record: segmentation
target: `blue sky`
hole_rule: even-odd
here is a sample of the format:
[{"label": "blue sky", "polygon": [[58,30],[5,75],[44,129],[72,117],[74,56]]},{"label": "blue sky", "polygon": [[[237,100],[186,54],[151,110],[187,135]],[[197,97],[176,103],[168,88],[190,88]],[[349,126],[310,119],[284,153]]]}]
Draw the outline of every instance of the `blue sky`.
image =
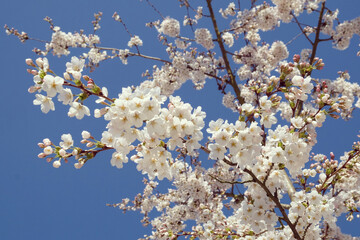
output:
[{"label": "blue sky", "polygon": [[[47,136],[57,144],[62,133],[71,133],[78,145],[82,130],[88,130],[98,139],[105,128],[105,121],[88,117],[80,121],[66,116],[68,109],[56,101],[56,111],[44,115],[39,107],[32,104],[34,96],[26,91],[32,83],[32,78],[26,71],[25,58],[37,58],[30,50],[43,45],[35,42],[20,43],[15,37],[7,36],[3,30],[0,34],[0,67],[2,75],[2,81],[0,129],[1,133],[0,144],[1,155],[0,180],[0,239],[137,239],[151,230],[144,228],[140,224],[141,214],[131,212],[124,214],[120,210],[108,207],[105,203],[117,203],[127,196],[131,199],[142,190],[142,180],[144,176],[137,172],[133,163],[127,163],[122,170],[110,166],[110,153],[100,154],[80,170],[75,170],[72,164],[63,164],[60,169],[55,169],[43,159],[38,159],[37,155],[40,151],[36,144]],[[98,33],[101,38],[102,45],[125,48],[129,38],[120,24],[113,21],[111,17],[116,10],[122,18],[131,32],[140,36],[144,40],[143,53],[166,58],[164,50],[158,42],[156,31],[144,27],[146,22],[157,20],[159,16],[143,1],[72,1],[68,0],[56,1],[37,0],[29,1],[3,0],[0,12],[0,25],[6,24],[26,32],[33,37],[49,40],[51,35],[48,24],[42,20],[46,16],[51,17],[56,25],[66,32],[84,29],[86,33],[91,33],[93,16],[95,12],[103,11],[102,27]],[[153,62],[131,58],[126,67],[118,60],[104,62],[91,76],[99,86],[108,86],[110,96],[116,96],[122,87],[139,84],[141,80],[141,73],[152,66]],[[314,152],[328,153],[332,151],[338,156],[350,148],[358,133],[360,113],[357,109],[353,118],[349,122],[329,120],[319,132],[318,145],[314,148]],[[317,77],[335,79],[337,71],[349,70],[352,81],[360,82],[359,58],[355,53],[360,50],[359,37],[355,35],[348,50],[340,52],[332,48],[329,42],[320,46],[318,56],[323,57],[326,65],[324,70],[318,73]],[[183,90],[176,93],[194,106],[202,106],[207,113],[207,121],[219,118],[236,118],[230,111],[221,107],[221,96],[216,90],[216,86],[213,81],[209,81],[203,91],[195,91],[190,83],[186,84]],[[340,20],[357,18],[360,2],[354,0],[342,1],[342,6],[334,6],[334,1],[329,1],[330,8],[340,8]],[[178,1],[152,0],[163,15],[176,17],[181,21],[185,9],[177,9]],[[271,32],[266,34],[266,39],[289,41],[297,32],[294,25],[283,25],[286,30],[278,33]],[[60,58],[49,56],[50,68],[61,74],[65,69],[65,64],[71,57]],[[341,219],[344,232],[360,235],[358,228],[359,220],[344,225]],[[305,41],[299,39],[290,46],[290,55],[297,53],[304,47],[310,48]],[[73,51],[75,55],[81,52]]]}]

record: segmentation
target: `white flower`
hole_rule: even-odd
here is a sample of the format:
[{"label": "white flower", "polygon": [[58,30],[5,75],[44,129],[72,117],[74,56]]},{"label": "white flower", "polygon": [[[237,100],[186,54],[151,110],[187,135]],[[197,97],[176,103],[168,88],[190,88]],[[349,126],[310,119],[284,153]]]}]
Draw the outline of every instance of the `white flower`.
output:
[{"label": "white flower", "polygon": [[66,155],[66,150],[62,149],[59,150],[59,155],[63,157]]},{"label": "white flower", "polygon": [[64,82],[64,79],[58,76],[54,77],[50,75],[46,75],[44,78],[42,89],[47,92],[48,97],[53,97],[57,94],[56,93],[60,92],[63,88],[62,86]]},{"label": "white flower", "polygon": [[128,45],[130,48],[134,46],[142,46],[143,44],[142,40],[138,37],[140,36],[134,35],[136,36],[131,37],[130,42],[129,40]]},{"label": "white flower", "polygon": [[209,158],[214,160],[218,159],[220,160],[224,158],[224,155],[226,151],[226,149],[225,147],[218,144],[209,144],[208,149],[209,147],[210,153]]},{"label": "white flower", "polygon": [[180,31],[180,24],[178,20],[171,18],[167,17],[161,24],[160,27],[159,32],[169,36],[171,37],[175,37],[179,35]]},{"label": "white flower", "polygon": [[54,168],[58,168],[62,165],[61,164],[60,160],[55,161],[53,162],[53,166]]},{"label": "white flower", "polygon": [[85,59],[80,59],[75,56],[74,55],[71,59],[71,62],[67,62],[66,64],[67,70],[66,68],[66,72],[72,73],[77,72],[82,72],[84,67],[85,61]]},{"label": "white flower", "polygon": [[44,96],[40,94],[35,94],[36,98],[33,102],[34,105],[41,105],[41,110],[43,113],[47,113],[51,110],[54,111],[55,109],[54,104],[52,100],[52,98]]},{"label": "white flower", "polygon": [[44,148],[43,152],[47,155],[49,155],[53,153],[53,150],[51,146],[48,146]]},{"label": "white flower", "polygon": [[91,137],[91,134],[87,131],[83,130],[85,131],[82,131],[82,137],[83,139],[87,139]]},{"label": "white flower", "polygon": [[123,163],[127,163],[128,161],[128,160],[127,156],[122,153],[116,152],[115,151],[112,155],[111,164],[112,166],[116,166],[117,168],[121,168],[123,167]]},{"label": "white flower", "polygon": [[210,49],[214,48],[215,45],[214,44],[212,40],[212,36],[209,30],[205,28],[195,29],[195,39],[197,43],[201,45],[205,48],[209,50]]},{"label": "white flower", "polygon": [[305,123],[302,118],[303,117],[298,116],[295,118],[291,118],[291,120],[290,120],[292,124],[295,128],[299,129],[303,127]]},{"label": "white flower", "polygon": [[84,115],[90,116],[90,111],[88,107],[80,103],[76,102],[73,102],[70,104],[71,106],[69,110],[68,115],[70,117],[74,117],[74,115],[77,119],[81,119],[85,116]]},{"label": "white flower", "polygon": [[70,104],[73,100],[73,95],[71,89],[68,88],[61,90],[58,96],[58,101],[62,102],[65,106],[66,105]]},{"label": "white flower", "polygon": [[224,39],[225,44],[229,46],[230,47],[232,47],[234,43],[234,39],[232,34],[228,32],[224,33],[222,36],[223,41]]},{"label": "white flower", "polygon": [[62,143],[61,141],[59,145],[65,150],[69,149],[72,145],[73,147],[73,140],[71,134],[63,134],[61,137]]},{"label": "white flower", "polygon": [[269,114],[265,112],[262,115],[261,113],[261,118],[260,123],[266,128],[271,128],[271,126],[277,122],[277,118],[276,118],[274,113]]},{"label": "white flower", "polygon": [[270,49],[269,49],[271,53],[277,61],[283,60],[284,59],[288,57],[289,53],[285,44],[281,41],[277,41],[273,43]]},{"label": "white flower", "polygon": [[267,96],[263,96],[259,99],[259,103],[262,110],[266,110],[265,111],[270,109],[272,104],[271,100],[270,99],[269,101]]},{"label": "white flower", "polygon": [[75,163],[74,166],[76,169],[80,169],[84,164],[81,162],[77,162],[79,163]]},{"label": "white flower", "polygon": [[102,134],[101,142],[107,146],[108,147],[112,147],[115,141],[114,142],[114,138],[113,136],[110,132],[106,131],[105,130]]}]

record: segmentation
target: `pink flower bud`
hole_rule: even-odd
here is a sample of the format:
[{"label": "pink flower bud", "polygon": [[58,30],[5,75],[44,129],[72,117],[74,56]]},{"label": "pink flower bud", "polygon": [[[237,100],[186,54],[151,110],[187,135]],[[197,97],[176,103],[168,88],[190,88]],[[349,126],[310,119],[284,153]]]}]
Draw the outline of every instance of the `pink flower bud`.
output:
[{"label": "pink flower bud", "polygon": [[45,143],[45,146],[49,146],[53,143],[47,138],[43,139],[43,141],[44,145]]},{"label": "pink flower bud", "polygon": [[38,147],[43,148],[45,148],[45,144],[43,143],[38,143]]},{"label": "pink flower bud", "polygon": [[32,66],[35,67],[35,65],[32,59],[29,58],[28,57],[25,61],[28,66]]},{"label": "pink flower bud", "polygon": [[42,152],[43,153],[38,154],[38,158],[45,158],[47,155],[46,154]]}]

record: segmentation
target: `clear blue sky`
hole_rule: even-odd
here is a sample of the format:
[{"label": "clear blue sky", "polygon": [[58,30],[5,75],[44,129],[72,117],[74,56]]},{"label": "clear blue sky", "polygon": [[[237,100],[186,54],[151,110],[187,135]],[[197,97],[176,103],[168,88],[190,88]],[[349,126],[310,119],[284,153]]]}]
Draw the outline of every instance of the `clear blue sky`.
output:
[{"label": "clear blue sky", "polygon": [[[140,222],[141,214],[131,212],[124,214],[119,210],[105,206],[106,203],[116,203],[128,196],[131,200],[142,188],[142,174],[137,172],[133,163],[127,163],[122,170],[110,166],[110,153],[100,154],[80,170],[75,170],[72,164],[63,164],[60,169],[55,169],[43,159],[38,159],[37,155],[40,151],[36,144],[47,136],[57,144],[62,133],[72,133],[77,145],[83,130],[90,130],[93,135],[99,138],[105,127],[105,121],[88,117],[80,121],[66,116],[68,108],[55,101],[57,111],[43,114],[38,106],[33,106],[34,95],[27,92],[28,87],[32,84],[32,77],[26,73],[25,57],[36,58],[32,52],[33,46],[42,47],[40,43],[30,42],[22,44],[14,37],[8,36],[1,30],[0,37],[0,62],[2,89],[1,94],[0,137],[0,239],[88,239],[136,239],[151,231],[142,227]],[[160,18],[144,1],[105,1],[83,0],[73,1],[67,0],[57,1],[37,0],[29,1],[3,0],[0,12],[0,25],[7,24],[25,32],[33,37],[49,40],[51,35],[48,24],[41,19],[48,15],[65,31],[77,31],[82,29],[91,34],[93,13],[103,11],[103,19],[99,33],[103,46],[125,48],[129,38],[120,24],[113,21],[111,17],[115,10],[123,18],[131,32],[140,36],[144,40],[143,53],[162,57],[166,56],[163,49],[156,39],[157,33],[153,30],[144,27],[145,23]],[[116,96],[123,86],[140,84],[141,74],[155,63],[130,58],[126,67],[118,60],[102,63],[100,68],[90,75],[101,86],[108,86],[110,96]],[[360,115],[357,109],[353,117],[349,122],[329,120],[319,132],[319,143],[313,151],[327,153],[332,151],[338,156],[349,149],[359,130]],[[335,79],[339,70],[349,70],[352,81],[360,82],[360,58],[355,56],[359,49],[359,37],[355,35],[348,50],[342,52],[332,49],[329,42],[320,46],[318,57],[324,57],[326,66],[322,72],[321,78]],[[184,90],[177,92],[185,101],[191,102],[193,106],[201,105],[207,113],[207,121],[219,118],[235,118],[229,111],[221,107],[221,96],[217,91],[213,81],[209,81],[203,91],[195,91],[190,84],[186,84]],[[181,21],[185,9],[178,9],[178,0],[152,0],[164,15],[176,17]],[[341,20],[357,18],[360,2],[356,0],[341,2],[342,6],[338,6]],[[296,25],[290,25],[276,36],[271,32],[266,35],[267,39],[289,41],[298,31],[290,29]],[[60,59],[49,55],[50,68],[61,74],[65,69],[65,63],[70,57]],[[360,235],[358,228],[359,218],[343,228],[344,232]],[[307,47],[306,42],[299,39],[290,46],[290,54],[299,53],[299,49]],[[335,1],[329,1],[330,8],[334,9]]]}]

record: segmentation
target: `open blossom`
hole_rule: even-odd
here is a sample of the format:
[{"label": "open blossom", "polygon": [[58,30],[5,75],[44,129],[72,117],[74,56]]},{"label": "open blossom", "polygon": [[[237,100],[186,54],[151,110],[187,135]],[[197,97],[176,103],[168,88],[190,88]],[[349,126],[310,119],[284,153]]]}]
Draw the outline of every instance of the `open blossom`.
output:
[{"label": "open blossom", "polygon": [[85,64],[85,59],[80,59],[75,56],[74,55],[71,59],[71,62],[67,62],[66,64],[67,70],[66,68],[66,72],[72,73],[77,72],[82,72]]},{"label": "open blossom", "polygon": [[160,27],[159,32],[162,33],[171,37],[175,37],[179,35],[180,33],[180,24],[178,20],[171,18],[167,17],[161,24]]},{"label": "open blossom", "polygon": [[70,104],[71,106],[69,110],[68,115],[70,117],[74,117],[74,115],[77,119],[81,119],[85,116],[84,115],[90,116],[90,112],[89,108],[81,103],[75,102],[73,102]]},{"label": "open blossom", "polygon": [[54,102],[53,104],[52,98],[44,96],[40,94],[36,94],[35,96],[36,98],[33,102],[34,105],[41,105],[41,110],[43,113],[47,113],[51,110],[54,111],[55,109]]},{"label": "open blossom", "polygon": [[[136,196],[133,206],[125,206],[130,200],[124,200],[120,207],[125,210],[138,208],[146,216],[145,220],[155,229],[149,239],[169,239],[178,236],[203,239],[231,238],[248,239],[348,239],[337,233],[336,217],[353,210],[359,205],[358,176],[359,171],[358,144],[338,160],[330,152],[330,156],[309,154],[317,140],[317,127],[321,127],[327,116],[349,118],[354,104],[360,106],[360,85],[347,82],[349,75],[342,72],[336,81],[312,79],[322,60],[309,64],[310,56],[315,55],[314,49],[304,50],[287,62],[292,40],[286,44],[279,40],[267,43],[262,33],[280,26],[280,22],[288,22],[305,10],[321,13],[317,9],[326,0],[272,0],[263,2],[253,0],[250,9],[240,8],[240,1],[227,3],[228,7],[219,11],[225,19],[231,16],[230,25],[218,20],[218,29],[212,27],[213,13],[199,7],[193,20],[193,13],[185,16],[184,25],[191,23],[191,31],[187,31],[187,37],[180,36],[180,22],[170,17],[146,25],[157,28],[169,58],[165,60],[120,49],[114,49],[109,56],[100,46],[98,36],[60,32],[60,27],[53,27],[53,38],[46,46],[46,50],[58,55],[68,54],[70,47],[81,47],[89,50],[82,58],[73,57],[67,62],[63,80],[49,69],[47,58],[37,58],[36,65],[28,59],[26,64],[37,69],[28,71],[33,77],[34,85],[30,92],[45,91],[47,96],[36,94],[35,105],[40,105],[44,113],[55,109],[52,97],[69,106],[68,116],[79,119],[90,115],[90,109],[84,105],[91,97],[105,108],[94,110],[95,118],[103,117],[107,124],[101,135],[85,131],[81,132],[82,142],[88,149],[75,147],[71,134],[63,134],[58,147],[48,140],[38,144],[42,151],[38,157],[44,158],[56,168],[75,158],[74,168],[79,169],[99,152],[112,149],[110,165],[120,169],[130,158],[138,171],[146,175],[144,193]],[[118,97],[108,99],[108,90],[104,86],[101,90],[89,80],[87,85],[79,82],[87,60],[91,68],[98,66],[100,61],[119,57],[125,65],[132,55],[158,60],[153,72],[147,71],[144,75],[147,79],[138,86],[124,87]],[[233,111],[233,116],[227,120],[209,120],[208,130],[204,130],[206,113],[199,107],[195,108],[172,94],[188,80],[192,81],[197,89],[202,88],[207,78],[212,78],[223,96],[223,105]],[[351,22],[336,23],[338,13],[331,15],[326,7],[319,31],[328,35],[338,49],[347,47],[353,34],[360,33],[360,18]],[[173,186],[169,189],[156,189],[155,177],[160,181],[166,177]],[[129,48],[143,46],[143,40],[133,34],[128,43]],[[186,8],[196,10],[185,1],[181,1]],[[162,214],[151,214],[153,208]],[[227,113],[214,109],[224,117]],[[235,42],[238,49],[230,51]],[[315,32],[316,25],[307,28]],[[120,21],[119,15],[115,15],[115,20]],[[310,30],[302,30],[309,35]],[[312,81],[317,84],[315,89]]]},{"label": "open blossom", "polygon": [[73,146],[73,140],[71,134],[63,134],[61,137],[62,143],[61,141],[59,145],[65,150],[66,150]]},{"label": "open blossom", "polygon": [[298,129],[302,128],[303,127],[305,123],[302,118],[303,117],[298,116],[294,118],[291,118],[291,122],[294,127]]},{"label": "open blossom", "polygon": [[212,40],[212,36],[209,30],[205,28],[195,29],[195,39],[197,43],[201,45],[205,48],[209,50],[210,49],[214,48],[215,46]]},{"label": "open blossom", "polygon": [[132,37],[131,38],[129,42],[128,41],[128,46],[130,47],[137,46],[141,46],[143,45],[143,41],[139,38],[140,37],[136,35]]},{"label": "open blossom", "polygon": [[234,43],[234,39],[232,34],[228,32],[224,33],[222,36],[223,41],[224,39],[225,44],[229,46],[230,47],[232,47]]},{"label": "open blossom", "polygon": [[59,92],[63,89],[64,79],[60,77],[56,76],[56,77],[50,75],[46,75],[44,78],[42,89],[47,92],[48,97],[53,97]]},{"label": "open blossom", "polygon": [[111,165],[114,166],[118,167],[116,168],[121,168],[123,167],[123,163],[127,163],[128,161],[128,160],[127,156],[122,153],[118,152],[114,152],[112,155],[111,161]]},{"label": "open blossom", "polygon": [[260,123],[264,125],[265,128],[270,128],[273,124],[277,123],[277,118],[276,118],[274,113],[269,113],[271,114],[264,112],[261,116],[261,118]]},{"label": "open blossom", "polygon": [[61,90],[58,96],[58,101],[62,102],[65,106],[66,105],[70,104],[73,100],[73,95],[71,89],[68,88]]}]

